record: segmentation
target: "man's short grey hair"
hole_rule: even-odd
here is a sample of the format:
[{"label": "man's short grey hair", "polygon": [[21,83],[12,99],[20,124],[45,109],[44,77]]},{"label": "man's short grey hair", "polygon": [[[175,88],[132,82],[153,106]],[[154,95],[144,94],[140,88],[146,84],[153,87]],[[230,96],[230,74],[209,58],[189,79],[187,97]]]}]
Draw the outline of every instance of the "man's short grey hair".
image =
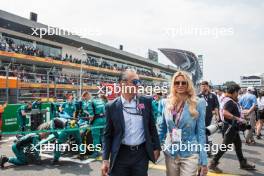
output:
[{"label": "man's short grey hair", "polygon": [[137,71],[135,69],[129,68],[124,71],[122,72],[121,73],[119,77],[119,82],[125,80],[129,79],[128,78],[128,73],[132,73],[130,72],[138,74],[137,73]]}]

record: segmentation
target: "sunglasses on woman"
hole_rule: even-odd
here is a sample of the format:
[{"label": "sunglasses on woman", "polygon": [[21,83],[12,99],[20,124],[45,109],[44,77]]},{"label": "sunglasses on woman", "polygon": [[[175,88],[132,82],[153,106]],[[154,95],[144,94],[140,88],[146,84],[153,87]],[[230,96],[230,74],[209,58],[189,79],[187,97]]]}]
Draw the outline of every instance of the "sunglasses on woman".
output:
[{"label": "sunglasses on woman", "polygon": [[176,81],[175,80],[174,85],[178,86],[182,85],[180,86],[186,86],[188,84],[187,81]]}]

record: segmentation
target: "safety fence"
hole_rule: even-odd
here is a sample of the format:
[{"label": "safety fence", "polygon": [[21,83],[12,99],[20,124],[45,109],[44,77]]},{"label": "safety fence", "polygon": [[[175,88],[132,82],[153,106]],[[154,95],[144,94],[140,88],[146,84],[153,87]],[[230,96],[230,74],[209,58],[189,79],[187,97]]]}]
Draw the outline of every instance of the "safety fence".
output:
[{"label": "safety fence", "polygon": [[[44,130],[39,131],[31,130],[22,132],[17,129],[19,129],[18,124],[18,111],[20,106],[21,108],[21,104],[11,104],[7,105],[2,114],[2,133],[0,134],[19,134],[23,133],[24,134],[36,132],[36,133],[45,132],[52,132],[50,133],[57,131],[66,131],[77,130],[73,128],[72,128],[60,130]],[[44,111],[45,109],[45,113],[43,116],[43,123],[48,122],[52,120],[57,117],[52,112],[52,103],[42,103],[41,106],[41,110]],[[86,128],[89,129],[95,128],[99,128],[100,127],[92,127],[88,125],[84,124],[86,125],[80,127],[80,129]],[[29,117],[26,122],[27,129],[30,129],[30,121],[28,121]],[[102,125],[100,128],[103,128]]]},{"label": "safety fence", "polygon": [[6,102],[11,103],[19,103],[27,101],[33,101],[37,99],[41,99],[44,101],[53,101],[57,99],[64,99],[65,93],[70,92],[74,94],[77,98],[84,90],[88,90],[92,93],[98,92],[98,86],[104,82],[112,83],[117,82],[111,77],[101,76],[99,75],[95,77],[92,75],[88,75],[90,76],[84,74],[80,76],[62,74],[58,72],[54,72],[48,71],[45,73],[34,73],[26,71],[19,71],[6,67],[5,71],[0,69],[0,105]]},{"label": "safety fence", "polygon": [[34,133],[50,133],[63,132],[67,132],[79,130],[86,129],[92,130],[93,129],[102,129],[106,127],[104,126],[96,126],[84,125],[84,126],[72,128],[58,129],[42,130],[26,131],[19,131],[5,132],[1,132],[0,134],[5,135],[13,135],[22,134],[24,135]]}]

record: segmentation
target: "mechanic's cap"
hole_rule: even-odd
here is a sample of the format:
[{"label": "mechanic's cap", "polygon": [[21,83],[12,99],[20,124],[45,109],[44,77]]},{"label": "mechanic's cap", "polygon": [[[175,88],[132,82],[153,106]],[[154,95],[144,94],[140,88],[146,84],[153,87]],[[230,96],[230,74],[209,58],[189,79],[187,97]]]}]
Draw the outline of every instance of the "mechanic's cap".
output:
[{"label": "mechanic's cap", "polygon": [[248,87],[247,90],[249,92],[254,92],[255,91],[254,87]]}]

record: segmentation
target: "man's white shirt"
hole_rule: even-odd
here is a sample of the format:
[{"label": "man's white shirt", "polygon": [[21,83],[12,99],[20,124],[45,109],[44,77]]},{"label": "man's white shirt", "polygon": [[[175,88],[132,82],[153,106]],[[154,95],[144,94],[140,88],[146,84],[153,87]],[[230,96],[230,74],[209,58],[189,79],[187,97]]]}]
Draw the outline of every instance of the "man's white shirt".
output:
[{"label": "man's white shirt", "polygon": [[[123,109],[124,120],[125,126],[125,132],[124,137],[122,140],[122,144],[134,146],[135,145],[139,145],[145,142],[144,129],[143,123],[143,119],[142,115],[137,114],[136,116],[135,113],[137,113],[137,101],[135,96],[129,103],[127,100],[126,101],[122,95],[121,98],[121,99],[123,106],[126,110]],[[132,113],[134,114],[129,114]]]}]

